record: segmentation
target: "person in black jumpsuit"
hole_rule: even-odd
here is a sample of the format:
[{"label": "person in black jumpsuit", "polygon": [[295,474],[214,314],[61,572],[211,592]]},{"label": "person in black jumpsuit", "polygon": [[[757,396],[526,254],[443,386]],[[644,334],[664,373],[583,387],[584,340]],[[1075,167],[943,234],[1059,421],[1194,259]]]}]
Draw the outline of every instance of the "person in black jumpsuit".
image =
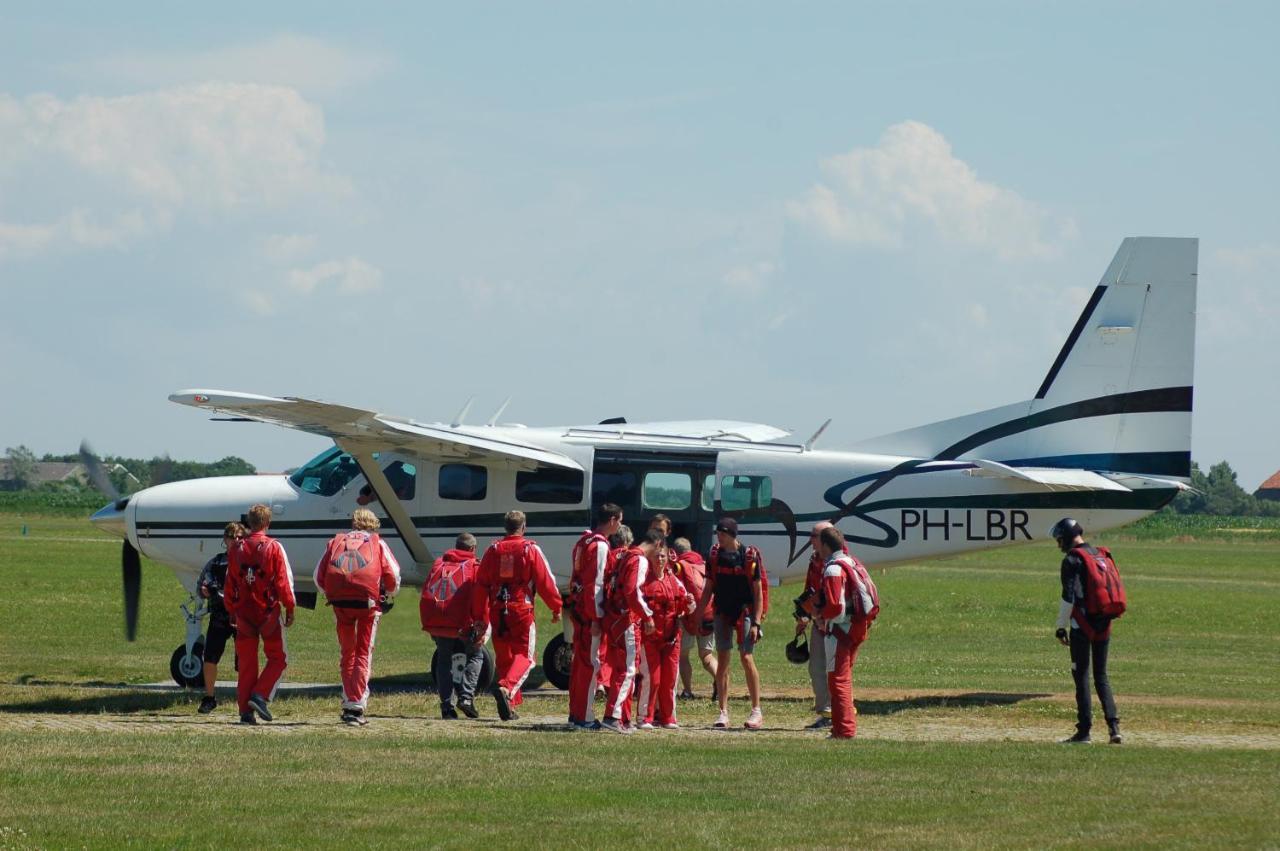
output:
[{"label": "person in black jumpsuit", "polygon": [[[1061,600],[1055,635],[1059,642],[1070,648],[1077,707],[1077,731],[1063,743],[1082,744],[1091,742],[1092,710],[1089,675],[1092,662],[1093,679],[1109,730],[1110,744],[1121,744],[1118,714],[1107,671],[1110,631],[1110,618],[1084,615],[1086,570],[1083,560],[1073,550],[1083,548],[1092,554],[1096,552],[1084,539],[1082,527],[1071,518],[1062,518],[1050,531],[1065,555],[1061,563]],[[1082,616],[1088,618],[1089,636],[1076,619]]]}]

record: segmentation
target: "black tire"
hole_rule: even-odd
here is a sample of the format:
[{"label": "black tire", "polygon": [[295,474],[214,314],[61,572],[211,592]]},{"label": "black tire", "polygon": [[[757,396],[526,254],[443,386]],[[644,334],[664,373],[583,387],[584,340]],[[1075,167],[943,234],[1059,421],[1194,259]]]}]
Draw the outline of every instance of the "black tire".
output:
[{"label": "black tire", "polygon": [[185,642],[177,647],[171,656],[170,663],[170,670],[171,676],[177,685],[184,688],[202,689],[204,685],[203,674],[203,663],[204,641],[197,641],[192,650],[192,656],[197,661],[193,664],[188,662],[187,671],[183,672],[183,663],[186,656],[186,647]]},{"label": "black tire", "polygon": [[[487,690],[493,680],[493,673],[495,669],[495,660],[491,651],[487,647],[483,649],[484,657],[477,685],[477,693],[481,693]],[[438,655],[438,649],[432,653],[430,670],[433,686],[435,685],[434,676]]]},{"label": "black tire", "polygon": [[547,680],[558,689],[567,689],[569,685],[573,648],[562,633],[557,635],[549,642],[544,651],[542,661],[542,669]]}]

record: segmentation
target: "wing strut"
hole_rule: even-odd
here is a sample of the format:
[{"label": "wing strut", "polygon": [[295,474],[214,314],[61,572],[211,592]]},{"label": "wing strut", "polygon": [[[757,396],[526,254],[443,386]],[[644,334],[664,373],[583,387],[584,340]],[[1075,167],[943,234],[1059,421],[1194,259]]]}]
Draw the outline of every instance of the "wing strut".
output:
[{"label": "wing strut", "polygon": [[415,561],[427,568],[431,566],[434,559],[401,501],[370,451],[352,442],[338,439],[337,445],[355,459],[359,467]]}]

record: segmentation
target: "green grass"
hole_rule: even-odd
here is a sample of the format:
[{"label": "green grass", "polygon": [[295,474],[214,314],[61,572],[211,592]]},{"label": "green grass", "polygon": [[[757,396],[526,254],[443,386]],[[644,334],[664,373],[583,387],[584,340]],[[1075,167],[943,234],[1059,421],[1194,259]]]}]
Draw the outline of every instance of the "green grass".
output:
[{"label": "green grass", "polygon": [[[962,847],[1280,845],[1280,713],[1279,544],[1271,540],[1158,542],[1123,531],[1110,541],[1126,578],[1132,610],[1114,628],[1112,676],[1129,740],[1124,747],[1063,748],[1052,741],[1070,731],[1074,715],[1065,651],[1053,641],[1058,555],[1048,546],[1014,548],[875,572],[885,608],[857,664],[860,739],[837,744],[806,733],[808,674],[781,657],[792,587],[775,590],[772,624],[758,657],[768,698],[765,733],[708,732],[713,710],[705,699],[679,707],[684,731],[627,737],[559,732],[550,725],[566,711],[561,696],[531,696],[518,723],[440,722],[435,697],[422,689],[432,644],[419,630],[412,595],[385,618],[379,634],[370,727],[354,731],[337,726],[334,695],[283,697],[272,729],[240,730],[225,706],[210,718],[196,717],[192,695],[129,686],[167,678],[167,658],[182,636],[176,605],[185,597],[167,569],[145,561],[142,619],[137,643],[123,641],[117,543],[105,540],[81,519],[0,514],[0,847],[285,845],[474,846],[479,843],[569,846],[958,846]],[[334,682],[338,657],[330,613],[302,612],[289,637],[292,681]]]}]

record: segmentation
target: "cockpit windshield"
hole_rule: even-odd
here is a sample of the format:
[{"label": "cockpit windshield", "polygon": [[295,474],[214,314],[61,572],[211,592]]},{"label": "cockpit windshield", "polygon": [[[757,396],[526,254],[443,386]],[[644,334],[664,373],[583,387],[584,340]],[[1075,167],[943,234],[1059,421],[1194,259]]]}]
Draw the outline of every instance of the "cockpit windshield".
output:
[{"label": "cockpit windshield", "polygon": [[335,446],[317,456],[290,475],[290,481],[302,491],[323,496],[331,496],[337,493],[353,479],[360,475],[360,470],[354,458]]}]

